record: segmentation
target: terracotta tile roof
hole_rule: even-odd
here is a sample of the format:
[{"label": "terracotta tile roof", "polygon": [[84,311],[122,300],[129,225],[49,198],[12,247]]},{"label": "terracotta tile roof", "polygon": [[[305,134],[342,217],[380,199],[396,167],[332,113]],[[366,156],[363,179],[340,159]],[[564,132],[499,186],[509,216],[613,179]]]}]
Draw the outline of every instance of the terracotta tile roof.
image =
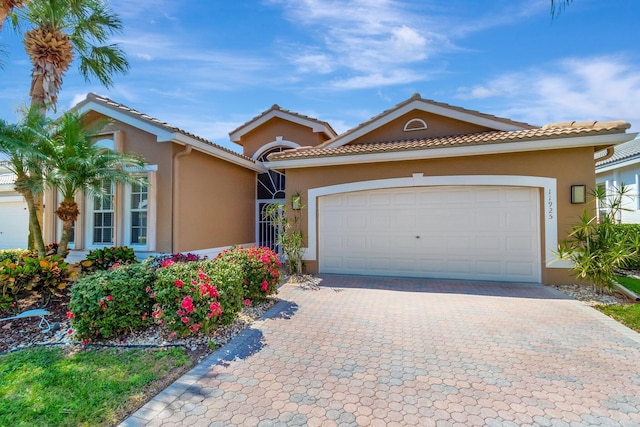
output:
[{"label": "terracotta tile roof", "polygon": [[341,156],[430,149],[452,147],[495,144],[547,139],[562,138],[617,133],[622,132],[630,127],[629,123],[620,121],[612,122],[597,122],[585,123],[571,122],[547,125],[543,127],[516,131],[494,131],[443,137],[390,141],[348,145],[332,148],[306,147],[274,153],[268,157],[269,161]]},{"label": "terracotta tile roof", "polygon": [[[605,160],[597,162],[596,168],[602,167],[619,162],[620,162],[637,158],[640,158],[640,138],[637,138],[622,144],[615,146],[613,156]],[[596,154],[596,162],[599,157],[606,155],[606,151],[602,151]]]},{"label": "terracotta tile roof", "polygon": [[298,117],[304,120],[312,121],[320,124],[326,127],[336,135],[335,131],[328,122],[319,120],[319,119],[281,108],[278,104],[273,104],[272,107],[258,115],[247,121],[233,130],[228,133],[231,135],[239,131],[248,125],[273,111],[278,111],[294,116]]},{"label": "terracotta tile roof", "polygon": [[439,107],[476,116],[521,128],[532,129],[537,127],[524,122],[520,122],[477,111],[455,106],[445,103],[422,98],[420,94],[415,93],[408,99],[388,109],[355,127],[348,130],[322,144],[322,146],[327,146],[333,143],[335,140],[342,139],[347,136],[393,112],[412,102],[417,100]]},{"label": "terracotta tile roof", "polygon": [[214,143],[206,139],[157,119],[105,97],[100,96],[90,92],[84,102],[92,101],[97,102],[118,110],[133,117],[146,121],[173,133],[179,133],[236,156],[243,159],[253,161],[252,159],[248,157],[222,146]]}]

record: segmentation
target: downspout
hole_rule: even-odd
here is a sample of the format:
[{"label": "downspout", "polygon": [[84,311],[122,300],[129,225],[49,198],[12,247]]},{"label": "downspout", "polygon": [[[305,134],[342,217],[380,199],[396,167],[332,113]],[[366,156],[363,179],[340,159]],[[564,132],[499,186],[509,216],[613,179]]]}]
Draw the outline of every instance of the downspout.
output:
[{"label": "downspout", "polygon": [[186,144],[183,150],[174,154],[173,156],[172,179],[172,191],[171,214],[172,221],[171,242],[171,252],[176,253],[177,232],[179,220],[177,205],[179,198],[179,192],[177,179],[179,170],[179,159],[190,154],[193,148],[191,144]]},{"label": "downspout", "polygon": [[594,159],[595,164],[596,163],[604,161],[610,158],[614,155],[614,146],[611,146],[606,149],[606,154],[602,157],[601,157]]}]

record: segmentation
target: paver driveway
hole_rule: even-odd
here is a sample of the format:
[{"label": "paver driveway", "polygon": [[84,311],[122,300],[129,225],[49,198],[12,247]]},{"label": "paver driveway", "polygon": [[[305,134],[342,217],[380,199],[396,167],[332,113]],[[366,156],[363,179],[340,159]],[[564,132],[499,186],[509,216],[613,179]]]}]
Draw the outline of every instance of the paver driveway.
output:
[{"label": "paver driveway", "polygon": [[542,285],[528,285],[324,276],[320,290],[304,290],[295,285],[283,285],[279,296],[283,301],[262,320],[170,387],[123,423],[128,426],[308,425],[312,426],[425,425],[498,425],[640,426],[640,336],[582,303]]}]

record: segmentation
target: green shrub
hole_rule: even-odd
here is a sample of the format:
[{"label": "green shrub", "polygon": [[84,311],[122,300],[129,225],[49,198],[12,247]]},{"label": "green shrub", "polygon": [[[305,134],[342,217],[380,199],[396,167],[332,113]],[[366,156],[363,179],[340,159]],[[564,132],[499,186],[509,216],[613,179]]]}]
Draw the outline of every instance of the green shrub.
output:
[{"label": "green shrub", "polygon": [[238,264],[204,260],[195,262],[179,263],[172,263],[156,271],[156,279],[152,295],[156,299],[152,315],[156,321],[164,324],[169,330],[182,335],[188,335],[198,332],[207,333],[220,323],[225,324],[231,323],[242,308],[242,272]]},{"label": "green shrub", "polygon": [[0,280],[1,300],[5,310],[16,303],[20,298],[39,293],[44,306],[48,302],[51,296],[60,290],[65,289],[72,276],[67,264],[60,256],[55,255],[44,258],[36,258],[22,255],[16,263],[8,258],[0,263]]},{"label": "green shrub", "polygon": [[149,295],[154,279],[154,272],[144,264],[133,264],[118,267],[105,271],[99,271],[81,278],[72,286],[71,291],[68,317],[73,319],[72,326],[77,337],[86,342],[94,338],[109,338],[119,334],[148,326],[151,322],[152,300]]},{"label": "green shrub", "polygon": [[[623,242],[625,244],[632,247],[640,246],[636,243],[640,241],[640,224],[613,224],[613,232],[617,241]],[[640,269],[640,253],[634,252],[624,263],[624,268],[636,269]]]},{"label": "green shrub", "polygon": [[80,262],[82,273],[89,273],[102,270],[107,270],[116,264],[119,265],[133,264],[138,262],[134,250],[126,246],[122,246],[118,247],[108,247],[92,250],[87,254],[87,258]]},{"label": "green shrub", "polygon": [[236,263],[241,267],[243,276],[243,298],[253,301],[263,301],[267,296],[277,292],[277,286],[279,282],[279,268],[281,265],[277,254],[267,247],[261,247],[253,246],[248,248],[236,247],[222,252],[216,257],[215,262]]},{"label": "green shrub", "polygon": [[28,250],[20,249],[8,249],[4,250],[0,250],[0,262],[4,261],[8,259],[15,263],[19,261],[22,256],[26,256],[30,253]]}]

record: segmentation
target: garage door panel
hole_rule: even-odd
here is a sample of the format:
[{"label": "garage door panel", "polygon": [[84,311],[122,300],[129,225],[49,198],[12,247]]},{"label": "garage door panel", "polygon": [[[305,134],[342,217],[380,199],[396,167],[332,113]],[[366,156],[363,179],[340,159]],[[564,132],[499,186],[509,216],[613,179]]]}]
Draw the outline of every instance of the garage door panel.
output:
[{"label": "garage door panel", "polygon": [[541,265],[540,243],[539,190],[532,188],[506,187],[449,187],[443,186],[373,190],[320,197],[319,202],[319,264],[321,272],[474,279],[487,280],[511,280],[539,282]]},{"label": "garage door panel", "polygon": [[23,249],[27,247],[28,225],[28,214],[25,202],[4,201],[0,199],[0,216],[2,220],[0,223],[0,249]]}]

